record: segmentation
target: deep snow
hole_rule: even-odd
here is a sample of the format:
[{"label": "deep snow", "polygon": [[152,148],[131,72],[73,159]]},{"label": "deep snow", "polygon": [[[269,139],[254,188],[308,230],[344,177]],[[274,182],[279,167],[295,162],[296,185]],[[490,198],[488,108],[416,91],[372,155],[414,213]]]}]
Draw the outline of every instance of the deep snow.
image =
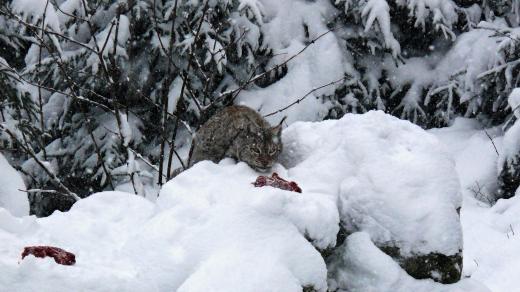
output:
[{"label": "deep snow", "polygon": [[[515,289],[514,256],[519,254],[514,231],[520,221],[514,215],[518,205],[515,199],[500,201],[493,209],[475,200],[468,188],[475,179],[491,191],[493,187],[496,155],[488,139],[472,120],[458,120],[453,127],[427,132],[414,125],[377,111],[362,115],[347,115],[342,120],[316,123],[294,123],[284,134],[286,148],[283,163],[274,169],[281,177],[297,181],[303,190],[302,194],[267,187],[255,188],[252,184],[258,175],[245,164],[226,159],[219,164],[203,161],[166,184],[155,203],[130,193],[116,192],[97,193],[76,203],[68,213],[56,212],[47,218],[15,217],[0,207],[0,243],[0,282],[0,286],[13,291],[209,291],[301,291],[302,286],[312,286],[319,291],[325,291],[327,285],[361,291],[408,291],[487,291],[478,280],[497,292]],[[464,230],[464,274],[472,277],[454,285],[441,285],[429,280],[416,280],[410,277],[390,258],[378,250],[371,242],[398,241],[402,249],[417,252],[441,251],[449,254],[458,250],[462,244],[456,211],[460,203],[460,191],[463,195],[462,221]],[[334,246],[340,218],[361,231],[352,235],[338,252],[345,265],[333,278],[327,279],[327,266],[317,249]],[[77,264],[71,267],[56,265],[52,259],[19,258],[23,247],[30,245],[55,245],[77,254]],[[454,171],[461,175],[461,189]],[[455,164],[449,157],[449,151],[456,156]]]},{"label": "deep snow", "polygon": [[[520,219],[518,215],[520,211],[520,197],[517,196],[507,200],[501,199],[492,207],[488,206],[494,199],[493,195],[496,190],[497,162],[501,160],[500,156],[505,155],[503,131],[497,128],[483,130],[476,121],[467,119],[457,119],[452,127],[442,129],[438,129],[430,131],[446,144],[456,159],[456,168],[460,178],[463,197],[463,205],[461,213],[461,219],[464,235],[464,275],[481,282],[494,291],[517,291],[520,284],[517,274],[520,269],[520,232]],[[493,139],[493,144],[488,136]]]}]

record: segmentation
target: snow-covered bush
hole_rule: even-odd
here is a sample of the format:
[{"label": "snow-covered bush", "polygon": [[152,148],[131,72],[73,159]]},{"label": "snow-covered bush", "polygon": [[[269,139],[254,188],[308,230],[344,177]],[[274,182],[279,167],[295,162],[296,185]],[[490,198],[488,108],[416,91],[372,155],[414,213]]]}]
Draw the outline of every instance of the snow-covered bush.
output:
[{"label": "snow-covered bush", "polygon": [[347,234],[359,231],[367,232],[375,244],[398,261],[409,274],[417,278],[433,278],[441,282],[450,283],[458,281],[461,271],[462,232],[457,211],[461,207],[460,188],[454,164],[444,147],[436,138],[411,123],[394,118],[379,111],[358,115],[347,115],[337,121],[326,121],[319,123],[296,123],[285,130],[283,162],[287,166],[290,179],[299,183],[304,194],[310,192],[327,196],[338,203],[342,226]]},{"label": "snow-covered bush", "polygon": [[[1,23],[9,22],[10,33],[16,34],[30,43],[27,53],[17,48],[19,54],[25,53],[23,69],[11,72],[0,70],[0,85],[10,81],[5,87],[9,103],[17,107],[33,105],[30,120],[15,115],[4,118],[12,121],[14,132],[20,131],[29,136],[28,145],[35,153],[38,160],[49,164],[62,183],[81,196],[86,196],[94,191],[117,188],[120,184],[131,183],[135,193],[143,195],[143,185],[154,186],[158,180],[162,183],[170,177],[170,168],[181,167],[173,148],[189,144],[191,127],[195,127],[206,119],[217,109],[232,102],[239,86],[247,83],[252,75],[264,72],[271,53],[258,26],[262,21],[261,4],[254,1],[221,0],[217,1],[88,1],[76,0],[54,1],[13,0],[1,3]],[[35,158],[21,153],[20,163],[27,172],[31,188],[58,188],[51,176],[41,171]],[[32,201],[38,205],[46,205],[48,198],[35,194]],[[12,75],[18,77],[19,87],[12,85]],[[49,214],[50,210],[35,210],[40,215]],[[271,75],[266,73],[263,83],[270,82]],[[7,103],[1,102],[0,108],[4,114]],[[10,69],[4,59],[0,59],[4,67]],[[0,40],[8,39],[10,35],[6,33]],[[22,97],[29,98],[30,102],[23,102]]]},{"label": "snow-covered bush", "polygon": [[504,143],[503,152],[499,158],[497,167],[499,175],[498,184],[498,191],[497,198],[510,198],[515,195],[520,185],[520,107],[520,88],[515,88],[507,100],[514,114],[513,118],[514,122],[505,133],[503,143]]},{"label": "snow-covered bush", "polygon": [[338,37],[345,40],[344,44],[350,62],[355,70],[354,79],[346,82],[336,93],[336,105],[331,113],[333,117],[349,111],[363,111],[374,108],[382,109],[427,127],[447,125],[455,116],[480,117],[491,123],[501,123],[506,115],[506,98],[517,80],[513,78],[519,58],[515,30],[518,26],[516,5],[509,1],[484,1],[484,5],[472,1],[432,0],[408,1],[366,0],[361,1],[337,0],[335,4],[340,11],[334,23],[339,23]]}]

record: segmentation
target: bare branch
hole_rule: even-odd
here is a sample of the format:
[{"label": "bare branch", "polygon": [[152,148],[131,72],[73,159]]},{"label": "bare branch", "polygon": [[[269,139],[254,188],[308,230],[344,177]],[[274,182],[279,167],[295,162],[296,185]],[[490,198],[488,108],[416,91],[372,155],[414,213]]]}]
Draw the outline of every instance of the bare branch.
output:
[{"label": "bare branch", "polygon": [[203,110],[207,110],[223,99],[225,97],[229,95],[233,95],[242,90],[249,85],[264,77],[272,72],[281,68],[287,64],[292,60],[300,55],[312,45],[317,42],[317,41],[331,32],[335,30],[335,28],[332,28],[319,35],[315,38],[311,40],[299,51],[293,55],[283,62],[275,65],[262,73],[249,78],[246,82],[237,88],[232,90],[227,91],[222,93],[213,100],[209,105],[205,106]]},{"label": "bare branch", "polygon": [[[128,150],[135,154],[136,156],[137,157],[143,161],[143,162],[156,171],[159,172],[159,167],[153,164],[145,158],[142,155],[131,148],[129,146]],[[168,176],[164,175],[162,176],[165,178]]]},{"label": "bare branch", "polygon": [[343,77],[339,79],[323,85],[318,87],[314,88],[304,95],[303,97],[299,98],[293,102],[286,106],[280,109],[265,115],[264,116],[264,117],[268,117],[282,112],[295,105],[300,103],[302,101],[307,97],[316,91],[321,89],[335,84],[341,82],[343,82],[348,77]]},{"label": "bare branch", "polygon": [[488,137],[492,144],[497,155],[497,156],[501,156],[500,155],[495,144],[493,139],[485,129],[484,130],[484,131],[487,137]]},{"label": "bare branch", "polygon": [[[44,118],[43,107],[42,94],[42,90],[40,86],[38,86],[38,101],[40,120],[40,129],[42,134],[41,137],[42,141],[41,141],[44,160],[47,160],[47,154],[45,148],[43,138],[44,140],[45,134]],[[37,79],[38,81],[38,85],[41,85],[40,77],[42,64],[42,46],[40,43],[39,47],[38,64],[38,75]],[[44,35],[45,25],[47,10],[49,4],[49,0],[46,0],[46,4],[42,18],[41,31],[40,39],[41,38],[43,39]]]},{"label": "bare branch", "polygon": [[[187,83],[188,77],[187,73],[190,69],[195,52],[196,51],[192,48],[188,57],[187,70],[180,74],[183,75],[183,82],[175,111],[178,115],[182,110],[183,98]],[[171,168],[174,153],[178,157],[181,162],[183,169],[185,169],[185,165],[183,165],[181,160],[178,154],[175,150],[175,143],[180,120],[176,118],[170,146],[170,151],[168,159],[168,163],[167,172],[168,179],[170,178]],[[201,29],[205,19],[206,14],[209,8],[209,2],[210,1],[206,0],[203,9],[201,18],[197,28],[196,33],[194,37],[194,45],[196,45],[197,40],[199,37]],[[192,99],[195,103],[200,113],[201,111],[201,107],[198,102],[194,96],[192,96]],[[160,182],[162,177],[159,177]],[[162,163],[161,165],[161,171],[162,169]]]}]

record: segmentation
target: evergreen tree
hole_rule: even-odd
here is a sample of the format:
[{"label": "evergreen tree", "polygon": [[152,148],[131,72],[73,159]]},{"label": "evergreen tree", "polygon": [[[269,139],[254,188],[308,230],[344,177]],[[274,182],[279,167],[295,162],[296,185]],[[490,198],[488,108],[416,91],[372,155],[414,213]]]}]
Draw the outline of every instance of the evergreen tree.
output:
[{"label": "evergreen tree", "polygon": [[[40,107],[33,110],[34,119],[27,133],[37,133],[30,143],[41,160],[52,165],[56,175],[77,194],[85,196],[95,191],[114,188],[128,182],[136,193],[147,197],[145,186],[165,182],[174,169],[182,166],[174,150],[190,142],[191,132],[217,109],[231,102],[239,86],[248,82],[250,76],[262,72],[265,61],[269,59],[270,50],[262,44],[262,38],[258,25],[258,12],[255,7],[231,0],[217,1],[87,1],[81,0],[43,1],[16,0],[2,6],[2,16],[14,23],[18,34],[32,41],[24,60],[23,79],[27,80],[31,98]],[[49,188],[53,185],[50,177],[38,168],[34,159],[25,159],[21,165],[31,179],[30,187]],[[36,205],[53,205],[45,201],[49,197],[37,195],[33,199]],[[27,10],[28,5],[35,5],[32,10]]]},{"label": "evergreen tree", "polygon": [[[478,117],[488,124],[501,124],[508,114],[506,98],[513,86],[510,76],[516,73],[517,52],[509,48],[516,43],[508,34],[518,26],[518,5],[516,1],[450,1],[431,1],[339,0],[333,2],[339,11],[335,23],[340,26],[338,34],[343,40],[355,70],[354,80],[350,80],[340,87],[334,98],[337,102],[333,110],[333,117],[351,111],[364,111],[377,108],[427,127],[446,126],[455,116]],[[475,43],[483,44],[476,48]]]}]

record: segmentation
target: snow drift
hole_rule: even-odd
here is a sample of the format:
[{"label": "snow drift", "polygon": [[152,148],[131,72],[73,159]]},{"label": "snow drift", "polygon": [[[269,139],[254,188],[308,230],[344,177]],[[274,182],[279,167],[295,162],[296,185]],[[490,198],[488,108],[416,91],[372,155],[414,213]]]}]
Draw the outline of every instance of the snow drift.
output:
[{"label": "snow drift", "polygon": [[[310,286],[317,291],[326,291],[329,283],[334,283],[334,288],[383,287],[389,282],[394,287],[420,287],[425,291],[434,291],[441,286],[444,291],[474,291],[480,285],[468,279],[454,286],[444,285],[428,280],[414,280],[390,258],[373,245],[390,244],[399,248],[402,254],[420,254],[435,252],[449,255],[458,254],[462,244],[460,225],[456,210],[461,205],[453,163],[435,138],[418,127],[379,112],[371,112],[364,115],[347,115],[342,120],[316,123],[295,123],[285,131],[285,152],[282,165],[276,165],[273,170],[289,180],[297,182],[303,190],[302,194],[270,187],[256,188],[253,184],[259,174],[245,164],[226,159],[217,164],[207,161],[200,162],[163,186],[156,204],[141,197],[121,192],[105,192],[96,194],[77,202],[68,213],[57,212],[46,218],[23,217],[17,218],[0,209],[0,241],[5,243],[0,250],[0,286],[15,291],[72,291],[80,289],[95,291],[115,290],[122,291],[299,291]],[[69,267],[56,265],[52,259],[39,259],[29,256],[19,263],[21,250],[28,245],[53,245],[76,254],[76,265]],[[334,249],[335,258],[328,257],[326,262],[320,253],[335,247],[340,224],[350,232],[363,231],[365,235],[351,235],[343,245]],[[393,279],[373,277],[374,267],[392,270]],[[357,263],[356,273],[335,262],[334,258]],[[356,278],[355,286],[343,286],[344,275]],[[370,260],[355,259],[357,254]]]}]

